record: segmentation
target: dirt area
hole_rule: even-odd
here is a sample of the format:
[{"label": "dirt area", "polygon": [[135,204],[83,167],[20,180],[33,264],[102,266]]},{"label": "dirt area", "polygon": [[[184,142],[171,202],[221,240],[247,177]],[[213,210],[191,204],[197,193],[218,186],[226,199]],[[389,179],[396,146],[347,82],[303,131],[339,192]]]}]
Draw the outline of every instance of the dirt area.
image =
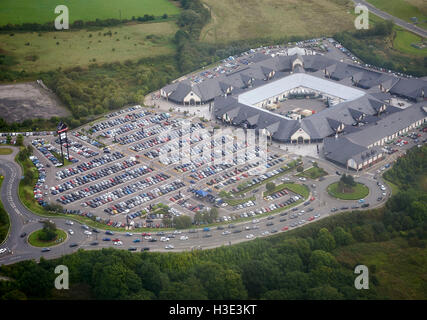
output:
[{"label": "dirt area", "polygon": [[36,82],[25,83],[6,85],[0,85],[0,116],[8,122],[20,122],[27,119],[40,118],[48,119],[54,116],[62,117],[69,116],[70,112],[63,106],[55,95],[44,88]]}]

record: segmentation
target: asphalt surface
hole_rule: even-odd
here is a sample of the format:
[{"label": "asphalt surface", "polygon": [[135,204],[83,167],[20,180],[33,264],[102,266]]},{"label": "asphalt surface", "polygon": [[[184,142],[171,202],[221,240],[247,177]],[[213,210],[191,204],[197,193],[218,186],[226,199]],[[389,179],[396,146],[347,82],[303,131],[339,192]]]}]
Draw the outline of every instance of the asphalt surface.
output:
[{"label": "asphalt surface", "polygon": [[353,1],[356,5],[359,4],[365,5],[369,10],[369,12],[374,14],[384,19],[388,19],[393,21],[396,25],[400,26],[407,30],[425,38],[427,37],[427,31],[411,23],[405,21],[380,10],[371,4],[366,1],[360,0],[353,0]]},{"label": "asphalt surface", "polygon": [[[71,228],[74,232],[73,236],[68,234],[66,241],[58,245],[50,247],[51,251],[42,253],[40,248],[29,245],[26,240],[29,234],[34,231],[42,228],[41,218],[30,211],[20,202],[18,195],[18,185],[22,174],[20,166],[11,160],[16,151],[8,158],[2,157],[0,163],[0,172],[5,177],[0,194],[0,198],[11,219],[11,228],[7,239],[0,247],[9,249],[13,252],[0,255],[0,265],[15,263],[19,261],[31,259],[39,260],[41,256],[50,259],[74,252],[80,248],[87,249],[97,249],[111,247],[126,249],[134,247],[140,252],[142,248],[149,247],[151,251],[186,251],[213,248],[225,245],[230,245],[249,240],[246,235],[252,234],[254,238],[269,236],[275,232],[280,233],[282,228],[288,225],[291,230],[290,224],[303,220],[307,221],[296,227],[309,223],[308,218],[315,215],[320,214],[319,218],[313,221],[341,212],[341,209],[332,214],[331,208],[351,207],[358,201],[344,201],[330,197],[325,190],[330,183],[338,181],[339,177],[335,173],[336,167],[324,161],[316,159],[321,167],[326,169],[330,174],[322,181],[312,181],[308,180],[304,183],[310,186],[310,197],[314,195],[316,199],[307,206],[301,204],[296,208],[307,212],[296,219],[290,219],[290,214],[286,215],[287,221],[278,221],[283,217],[278,214],[271,215],[275,218],[265,218],[253,217],[260,222],[248,221],[234,224],[235,228],[228,228],[226,224],[223,230],[219,230],[215,227],[206,232],[199,228],[195,234],[183,230],[168,242],[149,242],[140,233],[129,236],[124,233],[115,232],[111,237],[103,231],[89,235],[85,234],[81,224],[75,221],[72,227],[66,224],[66,218],[52,218],[57,227],[66,231]],[[365,198],[366,203],[370,203],[370,208],[382,205],[390,193],[388,188],[386,197],[379,203],[376,198],[382,194],[376,184],[376,180],[372,179],[373,173],[365,172],[356,177],[356,181],[366,184],[370,189],[369,195]],[[120,247],[113,245],[112,241],[102,241],[106,237],[113,239],[119,238],[123,243]],[[166,244],[172,244],[174,249],[165,249]],[[179,240],[182,235],[188,236],[188,240]],[[160,236],[153,232],[152,236],[159,240]],[[78,247],[70,247],[70,243],[77,243]],[[137,238],[142,241],[137,243],[132,242]],[[307,213],[309,207],[315,209],[311,212]],[[27,234],[24,238],[20,236],[23,232]],[[229,231],[229,234],[224,235],[223,231]],[[98,242],[98,245],[90,245],[94,242]],[[289,209],[283,212],[293,212]],[[315,189],[310,185],[316,184]],[[266,226],[272,221],[273,225]]]}]

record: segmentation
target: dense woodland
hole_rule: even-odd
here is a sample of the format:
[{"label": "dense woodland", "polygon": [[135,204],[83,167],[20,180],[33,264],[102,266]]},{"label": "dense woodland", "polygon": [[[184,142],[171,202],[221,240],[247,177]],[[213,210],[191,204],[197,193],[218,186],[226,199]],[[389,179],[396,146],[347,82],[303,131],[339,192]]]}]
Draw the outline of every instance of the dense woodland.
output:
[{"label": "dense woodland", "polygon": [[[0,274],[15,279],[11,281],[0,281],[0,298],[5,299],[36,299],[40,298],[73,299],[304,299],[386,299],[391,297],[379,295],[377,288],[383,284],[377,278],[378,268],[370,264],[370,290],[355,290],[354,285],[354,265],[337,262],[336,252],[357,243],[365,243],[373,248],[380,242],[400,238],[407,242],[407,248],[426,248],[427,236],[427,194],[426,190],[427,146],[412,149],[406,157],[399,159],[395,165],[385,176],[400,188],[400,192],[392,197],[383,208],[377,210],[348,212],[324,219],[293,231],[236,245],[209,250],[178,253],[131,253],[123,250],[107,249],[88,251],[79,250],[77,253],[53,260],[41,259],[39,265],[31,260],[0,268]],[[61,264],[68,266],[70,273],[70,290],[62,293],[53,289],[55,266]],[[394,272],[411,273],[411,270],[402,270],[403,266],[396,264],[392,266]],[[401,283],[396,290],[405,291],[405,281]]]}]

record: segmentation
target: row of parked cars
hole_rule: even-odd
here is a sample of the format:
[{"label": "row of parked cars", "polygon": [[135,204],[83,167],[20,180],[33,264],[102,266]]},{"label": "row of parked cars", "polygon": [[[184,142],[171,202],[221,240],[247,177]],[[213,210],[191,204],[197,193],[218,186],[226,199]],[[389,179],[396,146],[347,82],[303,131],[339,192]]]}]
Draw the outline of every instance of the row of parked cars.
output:
[{"label": "row of parked cars", "polygon": [[98,148],[103,148],[103,144],[94,139],[90,138],[87,136],[79,132],[73,132],[72,134],[76,137],[83,141],[92,145]]},{"label": "row of parked cars", "polygon": [[[265,180],[273,177],[278,175],[287,170],[287,168],[283,167],[276,169],[265,173],[257,177],[250,180],[246,183],[246,188],[259,184]],[[235,188],[232,189],[233,192],[237,192],[242,191]]]},{"label": "row of parked cars", "polygon": [[100,181],[100,182],[86,187],[86,188],[62,196],[57,200],[64,204],[71,203],[79,200],[93,195],[124,183],[129,180],[134,179],[153,171],[153,169],[146,166],[142,166],[134,169],[128,170],[118,175],[107,180]]},{"label": "row of parked cars", "polygon": [[[65,149],[68,145],[69,150],[70,150],[81,156],[82,156],[88,159],[89,158],[99,155],[99,152],[93,150],[87,147],[82,144],[72,140],[68,139],[67,139],[63,142],[63,146]],[[60,145],[60,142],[58,137],[55,141],[56,144]]]},{"label": "row of parked cars", "polygon": [[116,163],[108,167],[102,168],[99,170],[86,174],[82,176],[78,176],[70,180],[58,185],[51,187],[51,193],[54,195],[77,187],[82,186],[90,182],[93,182],[102,178],[121,171],[129,169],[138,164],[140,162],[133,159],[129,160],[125,160],[121,162]]},{"label": "row of parked cars", "polygon": [[[148,111],[140,111],[138,112],[130,113],[123,117],[119,117],[105,121],[97,123],[94,125],[89,129],[92,133],[96,133],[100,131],[107,130],[113,127],[118,126],[122,126],[136,120],[146,116],[150,114]],[[101,136],[103,136],[102,133]]]},{"label": "row of parked cars", "polygon": [[29,158],[37,169],[38,173],[38,179],[33,188],[34,197],[39,204],[43,206],[44,206],[48,203],[44,200],[43,191],[43,184],[45,183],[46,175],[46,170],[43,165],[39,160],[37,156],[30,156]]},{"label": "row of parked cars", "polygon": [[[162,182],[170,178],[171,177],[163,173],[159,173],[152,176],[144,178],[136,182],[131,185],[127,185],[121,188],[117,188],[113,191],[110,191],[87,201],[82,204],[84,206],[89,206],[93,208],[96,208],[105,204],[119,199],[128,195],[133,194],[139,191],[139,190],[143,190],[149,187]],[[150,201],[146,200],[144,201]]]},{"label": "row of parked cars", "polygon": [[[33,140],[32,141],[32,145],[48,159],[54,166],[58,167],[63,165],[61,161],[57,159],[55,155],[52,152],[59,154],[59,150],[57,149],[44,139],[35,139]],[[79,159],[72,158],[70,157],[73,162],[77,162],[78,160]],[[67,157],[66,153],[64,156]]]},{"label": "row of parked cars", "polygon": [[168,129],[169,122],[165,123],[168,119],[170,115],[166,113],[161,113],[163,114],[151,116],[148,120],[153,123],[158,125],[146,129],[142,128],[140,130],[133,133],[116,139],[117,142],[122,145],[133,143],[146,138],[150,136],[156,135],[163,131]]},{"label": "row of parked cars", "polygon": [[125,157],[122,153],[118,152],[114,152],[110,154],[104,154],[103,156],[96,158],[84,163],[82,163],[74,167],[68,168],[62,170],[57,172],[56,175],[57,179],[63,179],[92,169],[98,167],[100,167],[108,163],[121,159]]},{"label": "row of parked cars", "polygon": [[121,213],[134,208],[141,205],[146,202],[157,198],[161,196],[180,189],[185,185],[181,180],[177,179],[172,182],[154,189],[150,190],[151,191],[141,193],[124,201],[118,203],[104,210],[106,212],[112,214]]}]

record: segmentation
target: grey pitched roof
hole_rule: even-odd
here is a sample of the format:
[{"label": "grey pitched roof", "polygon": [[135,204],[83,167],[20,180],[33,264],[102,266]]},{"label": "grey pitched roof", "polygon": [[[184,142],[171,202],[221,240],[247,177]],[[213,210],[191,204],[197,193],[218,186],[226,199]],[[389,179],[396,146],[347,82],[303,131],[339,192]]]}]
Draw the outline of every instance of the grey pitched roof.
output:
[{"label": "grey pitched roof", "polygon": [[345,137],[341,137],[337,138],[333,137],[331,138],[326,138],[324,141],[323,149],[326,158],[333,161],[345,166],[347,165],[347,161],[351,158],[364,152],[367,152],[367,148],[351,141]]},{"label": "grey pitched roof", "polygon": [[360,130],[346,136],[350,141],[356,142],[364,146],[368,146],[381,139],[389,136],[405,128],[421,119],[425,119],[427,116],[426,112],[423,110],[423,106],[427,106],[427,102],[422,102],[413,105],[405,109],[398,112],[395,112]]},{"label": "grey pitched roof", "polygon": [[191,85],[189,81],[180,81],[175,90],[170,94],[169,99],[176,101],[181,101],[185,98],[192,89]]},{"label": "grey pitched roof", "polygon": [[395,94],[413,99],[422,98],[420,97],[426,96],[427,92],[427,81],[419,79],[401,79],[391,88],[390,93]]}]

